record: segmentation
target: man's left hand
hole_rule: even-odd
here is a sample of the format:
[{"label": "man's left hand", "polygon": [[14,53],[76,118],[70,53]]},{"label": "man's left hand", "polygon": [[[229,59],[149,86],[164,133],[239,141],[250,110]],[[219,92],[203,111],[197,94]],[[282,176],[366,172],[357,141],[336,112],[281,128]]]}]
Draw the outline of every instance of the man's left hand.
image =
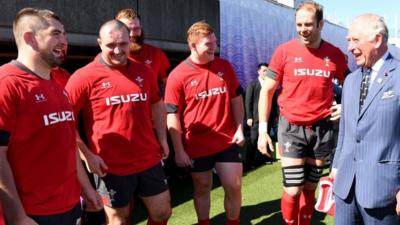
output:
[{"label": "man's left hand", "polygon": [[335,104],[337,105],[332,105],[331,109],[330,107],[331,112],[331,116],[330,120],[332,121],[336,121],[336,120],[340,119],[341,115],[341,104]]},{"label": "man's left hand", "polygon": [[232,140],[232,143],[242,147],[244,144],[245,140],[244,135],[242,129],[237,129],[237,131],[236,131]]}]

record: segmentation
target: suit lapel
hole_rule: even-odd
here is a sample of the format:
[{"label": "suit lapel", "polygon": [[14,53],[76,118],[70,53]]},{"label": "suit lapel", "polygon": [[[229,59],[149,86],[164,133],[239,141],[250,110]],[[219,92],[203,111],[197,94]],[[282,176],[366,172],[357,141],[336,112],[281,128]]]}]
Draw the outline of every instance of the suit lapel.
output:
[{"label": "suit lapel", "polygon": [[[386,83],[387,83],[391,76],[391,72],[395,69],[394,65],[392,65],[392,56],[389,54],[385,61],[385,62],[382,67],[378,72],[378,74],[369,90],[368,94],[365,100],[364,105],[359,115],[359,120],[365,112],[382,89],[385,84]],[[358,97],[359,95],[360,89],[359,91],[358,89]],[[361,83],[361,78],[359,83],[360,85]]]}]

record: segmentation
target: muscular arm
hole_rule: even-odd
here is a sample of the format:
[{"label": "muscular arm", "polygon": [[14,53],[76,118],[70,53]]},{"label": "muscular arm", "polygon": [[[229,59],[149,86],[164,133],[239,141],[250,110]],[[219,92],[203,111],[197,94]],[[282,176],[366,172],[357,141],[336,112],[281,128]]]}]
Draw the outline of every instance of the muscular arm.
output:
[{"label": "muscular arm", "polygon": [[89,207],[94,210],[92,211],[97,211],[101,209],[102,207],[102,202],[100,197],[94,189],[91,184],[88,177],[87,176],[86,172],[83,167],[82,162],[79,155],[79,150],[77,149],[76,153],[76,157],[77,175],[83,191],[83,195],[86,203],[88,207]]},{"label": "muscular arm", "polygon": [[[274,80],[268,77],[266,77],[264,81],[263,85],[261,89],[260,94],[258,106],[259,112],[259,124],[260,128],[266,124],[269,118],[271,110],[272,103],[272,99],[277,86],[277,81]],[[274,147],[271,140],[269,136],[267,131],[267,127],[265,125],[265,128],[260,130],[258,142],[258,148],[262,154],[270,155],[269,154],[267,150],[267,144],[272,151]]]},{"label": "muscular arm", "polygon": [[27,216],[18,194],[11,169],[7,158],[7,154],[8,146],[0,146],[0,199],[3,206],[3,209],[6,220],[12,222],[16,224],[26,224],[28,225],[33,224],[37,224]]},{"label": "muscular arm", "polygon": [[99,156],[91,151],[82,140],[80,136],[78,131],[76,131],[76,141],[77,147],[79,150],[80,156],[83,161],[85,161],[88,171],[97,175],[101,177],[105,176],[108,169],[108,168],[103,159]]},{"label": "muscular arm", "polygon": [[180,121],[180,117],[178,113],[170,113],[168,114],[167,115],[167,121],[168,131],[171,137],[173,143],[175,154],[175,160],[178,166],[181,167],[185,167],[190,165],[191,161],[189,157],[186,153],[183,146],[182,137],[182,130]]},{"label": "muscular arm", "polygon": [[243,103],[242,96],[240,95],[231,99],[231,109],[235,123],[236,127],[236,131],[233,139],[232,142],[241,146],[242,145],[244,144],[243,124],[244,114]]},{"label": "muscular arm", "polygon": [[169,149],[167,141],[166,128],[166,111],[165,106],[162,100],[158,101],[158,102],[151,105],[152,117],[157,135],[158,140],[162,148],[163,152],[163,158],[165,159],[168,157],[169,153]]}]

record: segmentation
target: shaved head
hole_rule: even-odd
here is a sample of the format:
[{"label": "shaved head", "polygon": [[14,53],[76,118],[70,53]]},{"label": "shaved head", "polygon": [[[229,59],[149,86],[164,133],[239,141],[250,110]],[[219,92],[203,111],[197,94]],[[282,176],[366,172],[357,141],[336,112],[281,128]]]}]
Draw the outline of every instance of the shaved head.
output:
[{"label": "shaved head", "polygon": [[129,31],[125,24],[118,20],[110,20],[103,24],[100,28],[99,34],[99,38],[101,39],[110,34],[110,32],[123,30],[129,37]]},{"label": "shaved head", "polygon": [[24,8],[18,12],[13,22],[13,32],[17,47],[21,45],[22,41],[22,37],[25,32],[29,32],[36,33],[40,30],[46,29],[49,25],[49,24],[46,19],[41,15],[40,14],[40,10],[35,8]]}]

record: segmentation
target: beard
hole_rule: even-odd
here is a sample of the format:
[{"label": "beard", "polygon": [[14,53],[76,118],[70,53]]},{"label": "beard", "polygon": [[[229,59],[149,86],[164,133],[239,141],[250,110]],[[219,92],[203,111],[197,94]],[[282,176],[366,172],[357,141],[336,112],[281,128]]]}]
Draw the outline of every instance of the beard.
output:
[{"label": "beard", "polygon": [[59,56],[56,55],[51,52],[47,52],[49,53],[41,53],[40,55],[43,60],[52,68],[60,66],[64,61],[65,59],[65,55]]},{"label": "beard", "polygon": [[144,42],[144,34],[143,29],[140,36],[135,36],[131,38],[130,46],[129,47],[130,49],[130,53],[137,53],[142,49]]}]

